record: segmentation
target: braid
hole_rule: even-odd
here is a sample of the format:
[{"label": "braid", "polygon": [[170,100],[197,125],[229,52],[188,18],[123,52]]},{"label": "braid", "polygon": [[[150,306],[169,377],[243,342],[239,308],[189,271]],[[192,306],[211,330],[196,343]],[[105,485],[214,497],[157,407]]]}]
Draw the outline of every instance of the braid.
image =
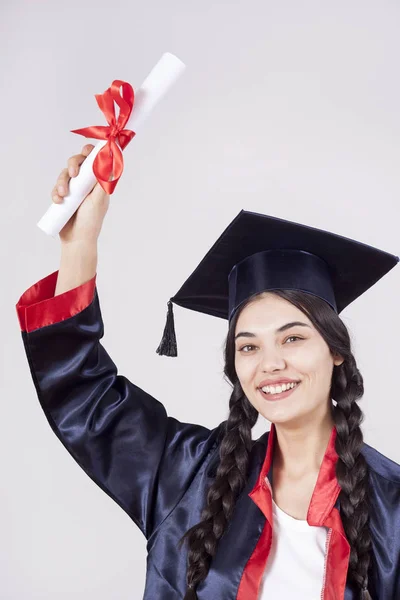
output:
[{"label": "braid", "polygon": [[333,409],[333,417],[337,433],[335,448],[339,457],[336,467],[336,476],[341,489],[339,497],[341,517],[346,535],[351,547],[348,575],[348,581],[354,582],[361,591],[359,600],[372,600],[368,590],[368,571],[370,564],[371,537],[369,526],[369,517],[368,486],[369,469],[361,450],[363,443],[363,436],[360,426],[363,420],[364,416],[356,401],[364,394],[362,376],[357,367],[354,357],[351,353],[342,365],[335,367],[332,383],[332,395],[338,404]]},{"label": "braid", "polygon": [[202,510],[201,521],[186,532],[179,542],[180,546],[187,537],[189,545],[187,576],[187,582],[189,587],[183,600],[197,600],[195,587],[206,578],[212,559],[216,553],[218,542],[225,532],[234,510],[236,499],[246,484],[249,459],[252,442],[251,431],[258,419],[258,412],[250,403],[243,393],[240,383],[236,380],[234,384],[229,403],[229,417],[225,424],[224,433],[220,446],[220,460],[215,479],[208,491],[206,508]]}]

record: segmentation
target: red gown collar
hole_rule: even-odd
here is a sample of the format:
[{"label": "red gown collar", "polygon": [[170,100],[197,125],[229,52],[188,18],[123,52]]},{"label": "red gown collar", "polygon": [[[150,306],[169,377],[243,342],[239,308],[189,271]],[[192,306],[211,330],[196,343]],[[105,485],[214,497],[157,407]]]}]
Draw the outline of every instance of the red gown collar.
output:
[{"label": "red gown collar", "polygon": [[[336,426],[333,426],[331,434],[320,468],[317,480],[310,503],[307,515],[307,521],[309,525],[316,526],[326,525],[334,507],[341,489],[337,481],[335,469],[338,456],[335,447],[335,442],[337,434]],[[248,495],[262,511],[270,523],[272,523],[272,491],[270,482],[271,474],[272,461],[276,439],[276,428],[272,422],[268,438],[266,455],[257,480],[252,490]],[[334,528],[344,535],[344,530],[340,520],[334,524]]]}]

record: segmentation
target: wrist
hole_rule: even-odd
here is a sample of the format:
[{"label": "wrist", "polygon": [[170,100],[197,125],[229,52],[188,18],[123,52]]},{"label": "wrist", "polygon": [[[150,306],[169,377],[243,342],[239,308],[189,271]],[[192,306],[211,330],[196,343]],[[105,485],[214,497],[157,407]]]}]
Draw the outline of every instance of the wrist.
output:
[{"label": "wrist", "polygon": [[75,243],[62,244],[60,265],[55,293],[55,296],[80,286],[92,279],[96,275],[97,269],[97,244],[87,242],[81,243],[73,242]]}]

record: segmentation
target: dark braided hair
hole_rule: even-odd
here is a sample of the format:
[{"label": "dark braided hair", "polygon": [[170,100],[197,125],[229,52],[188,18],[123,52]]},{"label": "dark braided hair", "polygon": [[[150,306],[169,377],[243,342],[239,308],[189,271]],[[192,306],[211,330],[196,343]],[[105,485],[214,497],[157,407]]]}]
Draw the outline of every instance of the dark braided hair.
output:
[{"label": "dark braided hair", "polygon": [[[333,369],[330,396],[336,403],[331,405],[332,415],[337,432],[335,447],[338,457],[336,468],[336,477],[341,490],[339,496],[341,517],[345,533],[351,548],[347,578],[347,583],[359,592],[358,600],[372,600],[368,590],[369,573],[372,558],[369,522],[369,469],[361,450],[363,443],[363,435],[360,427],[364,416],[357,402],[364,394],[363,379],[351,350],[351,341],[347,328],[335,311],[323,300],[315,296],[294,290],[274,290],[274,294],[288,301],[305,313],[327,344],[332,354],[341,356],[345,361]],[[219,450],[219,464],[214,481],[208,490],[206,504],[201,514],[201,521],[189,529],[180,540],[179,545],[188,540],[187,592],[183,600],[197,600],[196,586],[206,578],[220,539],[226,530],[234,510],[237,498],[247,482],[249,458],[252,445],[251,431],[258,418],[258,412],[245,396],[235,370],[235,333],[237,320],[244,307],[250,302],[265,295],[265,292],[253,296],[237,310],[230,323],[224,350],[225,359],[224,374],[233,387],[229,403],[229,416],[224,425],[223,435]]]}]

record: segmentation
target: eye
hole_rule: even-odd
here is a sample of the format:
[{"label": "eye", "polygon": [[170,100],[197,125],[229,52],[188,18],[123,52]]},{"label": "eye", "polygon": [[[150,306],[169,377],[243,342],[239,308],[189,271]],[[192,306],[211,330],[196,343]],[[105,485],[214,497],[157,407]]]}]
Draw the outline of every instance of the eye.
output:
[{"label": "eye", "polygon": [[[256,346],[249,344],[243,346],[237,351],[244,353],[248,353],[252,350],[244,350],[248,348],[252,349],[256,348]],[[286,338],[285,343],[289,340],[302,340],[305,338],[301,338],[303,337],[293,335]]]},{"label": "eye", "polygon": [[298,336],[291,336],[289,337],[285,340],[285,344],[288,340],[292,339],[296,340],[300,340],[305,339]]},{"label": "eye", "polygon": [[243,350],[246,348],[255,348],[255,346],[253,345],[247,345],[243,346],[243,347],[239,349],[239,353],[240,352],[244,351],[245,352],[243,353],[248,353],[248,351],[245,351]]}]

